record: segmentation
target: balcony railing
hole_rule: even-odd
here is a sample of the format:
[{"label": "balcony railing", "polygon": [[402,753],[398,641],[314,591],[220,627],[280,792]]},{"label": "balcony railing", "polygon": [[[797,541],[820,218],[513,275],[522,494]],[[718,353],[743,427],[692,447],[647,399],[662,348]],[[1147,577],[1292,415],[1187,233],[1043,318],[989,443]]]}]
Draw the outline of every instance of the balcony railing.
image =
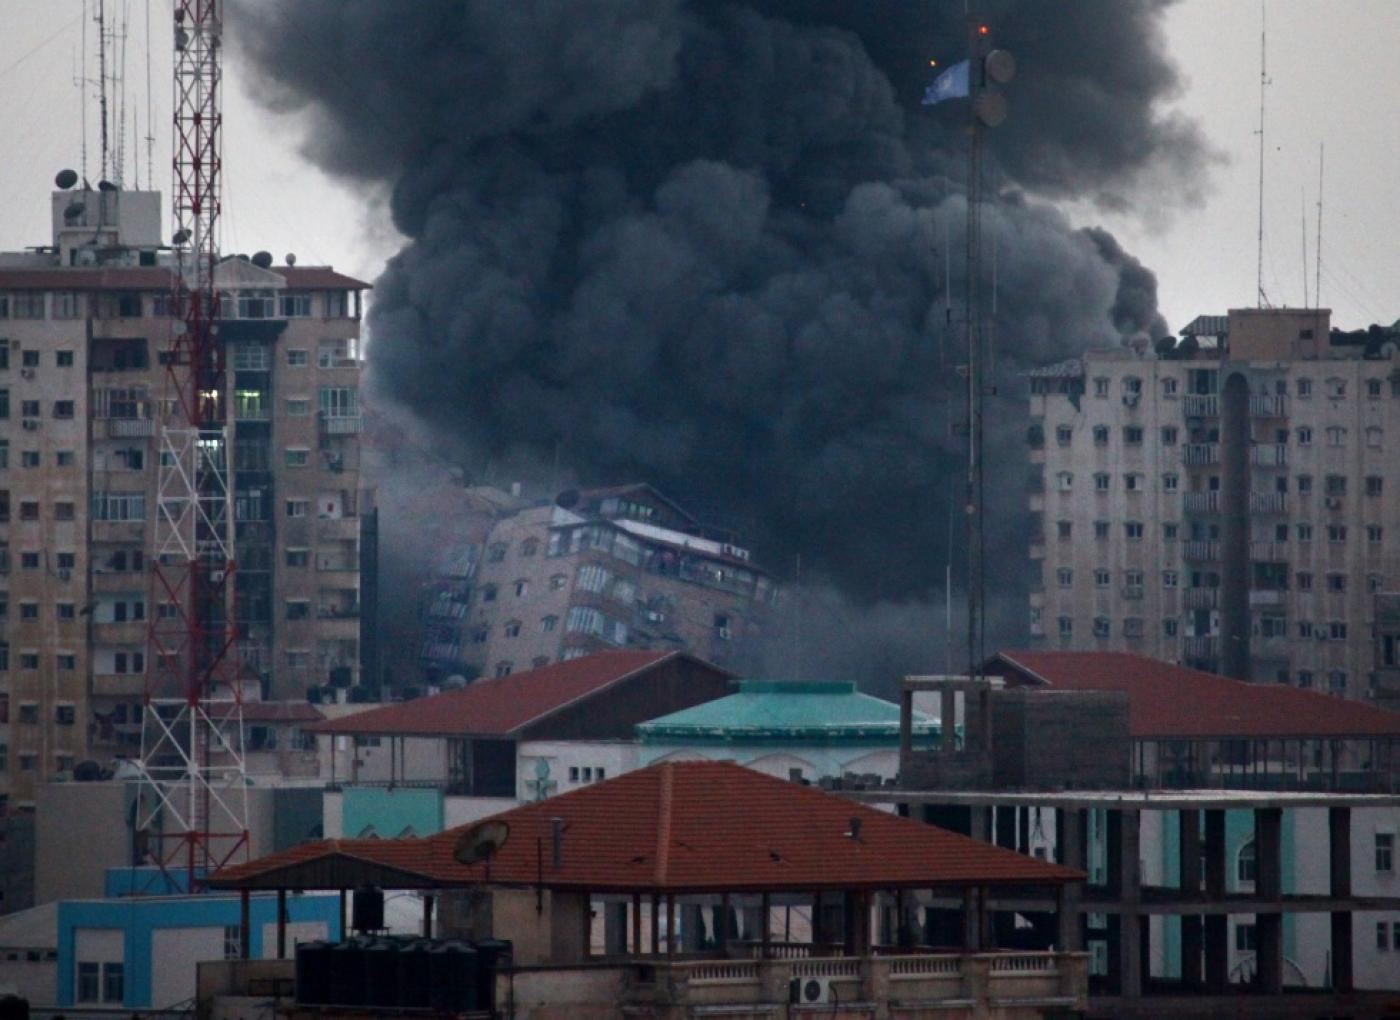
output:
[{"label": "balcony railing", "polygon": [[1183,606],[1189,610],[1211,610],[1218,607],[1219,599],[1218,589],[1210,588],[1187,588],[1183,594]]},{"label": "balcony railing", "polygon": [[1283,514],[1287,512],[1287,494],[1279,492],[1251,492],[1249,496],[1249,512],[1253,514]]},{"label": "balcony railing", "polygon": [[1289,549],[1286,543],[1282,543],[1266,541],[1252,541],[1249,546],[1250,550],[1250,560],[1257,562],[1277,562],[1289,560]]},{"label": "balcony railing", "polygon": [[341,415],[337,416],[321,415],[319,420],[322,428],[327,434],[338,435],[359,434],[363,429],[363,420],[361,415]]},{"label": "balcony railing", "polygon": [[1184,447],[1183,454],[1184,463],[1189,466],[1206,466],[1215,465],[1220,462],[1218,443],[1201,443],[1197,444],[1189,444]]},{"label": "balcony railing", "polygon": [[1251,589],[1249,593],[1248,600],[1251,608],[1268,607],[1275,607],[1283,605],[1285,597],[1285,592],[1277,589]]},{"label": "balcony railing", "polygon": [[1183,544],[1183,559],[1190,561],[1215,561],[1219,559],[1219,541],[1188,541]]},{"label": "balcony railing", "polygon": [[1214,395],[1186,395],[1182,402],[1183,412],[1186,417],[1218,417],[1218,397]]},{"label": "balcony railing", "polygon": [[1251,417],[1268,418],[1275,418],[1287,416],[1287,397],[1283,395],[1252,395],[1249,399],[1249,413]]},{"label": "balcony railing", "polygon": [[1208,636],[1202,637],[1185,637],[1183,645],[1183,649],[1186,656],[1194,659],[1213,658],[1217,653],[1217,638]]},{"label": "balcony railing", "polygon": [[151,419],[141,418],[111,418],[99,419],[94,425],[99,428],[105,424],[106,438],[128,438],[153,436],[154,432],[154,423]]},{"label": "balcony railing", "polygon": [[1189,492],[1184,496],[1183,506],[1186,513],[1217,513],[1219,508],[1219,491],[1202,491],[1200,492]]},{"label": "balcony railing", "polygon": [[1252,465],[1264,467],[1286,467],[1288,463],[1288,447],[1284,444],[1253,444],[1250,448],[1250,461]]}]

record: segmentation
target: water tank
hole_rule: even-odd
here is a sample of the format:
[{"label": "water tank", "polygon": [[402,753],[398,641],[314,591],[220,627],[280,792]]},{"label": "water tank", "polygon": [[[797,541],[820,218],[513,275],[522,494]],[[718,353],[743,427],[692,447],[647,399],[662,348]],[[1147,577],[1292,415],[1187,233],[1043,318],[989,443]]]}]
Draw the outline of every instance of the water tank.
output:
[{"label": "water tank", "polygon": [[378,939],[366,946],[363,952],[365,998],[363,1004],[372,1007],[395,1007],[398,996],[398,959],[400,948],[398,943],[391,939]]},{"label": "water tank", "polygon": [[476,1010],[479,996],[478,952],[468,943],[460,940],[445,940],[433,946],[430,952],[430,1008],[440,1012],[462,1012]]},{"label": "water tank", "polygon": [[6,994],[0,997],[0,1020],[29,1020],[30,1008],[28,1000],[13,994]]},{"label": "water tank", "polygon": [[364,1003],[366,996],[366,987],[364,977],[364,950],[360,940],[352,940],[332,947],[329,958],[326,1005],[358,1006]]},{"label": "water tank", "polygon": [[411,939],[401,944],[397,958],[397,980],[398,990],[396,1006],[401,1009],[426,1009],[430,1006],[431,952],[432,942],[422,939]]},{"label": "water tank", "polygon": [[382,890],[369,887],[354,890],[352,904],[352,929],[357,932],[381,931],[384,927],[384,898]]},{"label": "water tank", "polygon": [[489,938],[476,942],[478,973],[478,1001],[483,1009],[491,1009],[494,1001],[495,976],[498,970],[510,965],[514,946],[510,941]]},{"label": "water tank", "polygon": [[298,1004],[324,1004],[329,1002],[330,989],[329,978],[330,974],[332,945],[324,941],[314,941],[299,944],[296,948],[295,965],[295,997]]}]

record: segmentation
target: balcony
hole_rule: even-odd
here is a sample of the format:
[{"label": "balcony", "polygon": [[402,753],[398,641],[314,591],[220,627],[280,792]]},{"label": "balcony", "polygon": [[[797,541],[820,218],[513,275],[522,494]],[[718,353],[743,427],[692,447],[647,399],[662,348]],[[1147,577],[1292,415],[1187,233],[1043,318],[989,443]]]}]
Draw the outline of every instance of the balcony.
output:
[{"label": "balcony", "polygon": [[1207,562],[1218,561],[1220,554],[1219,549],[1221,544],[1217,541],[1188,541],[1183,544],[1183,559],[1188,561]]},{"label": "balcony", "polygon": [[1218,639],[1209,635],[1204,637],[1185,637],[1183,644],[1183,650],[1186,657],[1193,659],[1207,659],[1216,658]]},{"label": "balcony", "polygon": [[1249,497],[1249,513],[1254,514],[1287,514],[1287,494],[1279,492],[1250,492]]},{"label": "balcony", "polygon": [[1188,610],[1212,610],[1217,608],[1219,603],[1219,593],[1217,588],[1187,588],[1183,594],[1183,607]]},{"label": "balcony", "polygon": [[154,421],[146,418],[111,418],[95,420],[94,425],[95,438],[126,438],[149,437],[154,435]]},{"label": "balcony", "polygon": [[1287,544],[1267,541],[1250,541],[1249,548],[1251,561],[1258,562],[1283,562],[1289,560],[1289,548]]},{"label": "balcony", "polygon": [[1249,399],[1249,416],[1257,418],[1278,418],[1287,416],[1287,397],[1283,395],[1252,395]]},{"label": "balcony", "polygon": [[1214,395],[1188,395],[1183,398],[1182,403],[1183,412],[1186,417],[1211,418],[1218,417],[1218,397]]},{"label": "balcony", "polygon": [[1248,597],[1250,608],[1275,607],[1282,606],[1285,600],[1286,592],[1276,589],[1250,589]]},{"label": "balcony", "polygon": [[1286,467],[1288,463],[1288,447],[1284,444],[1251,444],[1250,449],[1250,463],[1255,466],[1266,467]]},{"label": "balcony", "polygon": [[1196,444],[1187,444],[1183,449],[1183,462],[1189,466],[1208,466],[1220,464],[1219,443],[1198,443]]},{"label": "balcony", "polygon": [[1219,491],[1202,491],[1200,492],[1189,492],[1184,496],[1183,505],[1184,511],[1188,513],[1217,513],[1219,508]]},{"label": "balcony", "polygon": [[322,431],[329,435],[348,435],[361,433],[363,429],[363,419],[361,415],[327,415],[323,414],[319,416],[319,421]]},{"label": "balcony", "polygon": [[1125,585],[1121,591],[1121,597],[1125,600],[1135,601],[1136,600],[1142,600],[1144,596],[1144,586],[1140,585]]},{"label": "balcony", "polygon": [[141,698],[145,691],[145,678],[143,673],[104,674],[94,672],[91,683],[91,694],[95,696],[107,696],[129,698]]}]

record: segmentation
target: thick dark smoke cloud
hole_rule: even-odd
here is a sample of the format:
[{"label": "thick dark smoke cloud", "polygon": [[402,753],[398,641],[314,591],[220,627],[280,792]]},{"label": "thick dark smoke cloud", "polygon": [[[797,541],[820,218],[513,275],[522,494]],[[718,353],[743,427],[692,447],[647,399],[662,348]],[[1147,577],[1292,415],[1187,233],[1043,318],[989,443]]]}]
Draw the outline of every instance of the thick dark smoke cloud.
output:
[{"label": "thick dark smoke cloud", "polygon": [[[796,556],[854,602],[922,600],[941,588],[962,451],[949,429],[960,401],[944,271],[951,264],[952,320],[960,316],[966,106],[919,107],[931,55],[947,64],[966,46],[961,0],[438,0],[300,0],[297,4],[239,4],[231,18],[274,106],[307,114],[309,153],[334,173],[391,187],[393,220],[409,241],[377,282],[370,326],[372,383],[380,397],[410,408],[477,472],[559,463],[587,483],[644,478],[748,531],[763,560],[783,570]],[[1153,275],[1103,231],[1075,229],[1050,203],[1063,199],[1129,207],[1150,184],[1154,207],[1191,199],[1212,156],[1192,125],[1162,117],[1156,105],[1177,89],[1177,72],[1163,50],[1161,2],[1005,0],[982,5],[999,41],[1017,55],[1021,74],[1007,89],[1012,117],[992,135],[989,181],[998,201],[984,215],[988,263],[996,261],[999,401],[994,407],[992,551],[1005,595],[1020,600],[1024,557],[1022,371],[1133,334],[1161,335]]]}]

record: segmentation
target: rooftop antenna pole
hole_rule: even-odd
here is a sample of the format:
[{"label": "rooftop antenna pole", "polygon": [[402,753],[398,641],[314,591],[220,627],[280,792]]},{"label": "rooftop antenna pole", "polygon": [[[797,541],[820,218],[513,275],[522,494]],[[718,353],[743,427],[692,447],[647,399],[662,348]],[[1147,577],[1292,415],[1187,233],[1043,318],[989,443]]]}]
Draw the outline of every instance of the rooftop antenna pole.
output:
[{"label": "rooftop antenna pole", "polygon": [[100,180],[106,180],[108,176],[108,165],[109,147],[108,128],[109,124],[107,90],[108,80],[106,47],[107,41],[105,14],[105,0],[98,0],[96,21],[98,25],[99,63],[99,97],[101,158],[100,171]]},{"label": "rooftop antenna pole", "polygon": [[1257,133],[1259,140],[1258,191],[1257,268],[1257,308],[1269,307],[1263,284],[1265,152],[1265,132],[1266,88],[1271,82],[1267,75],[1266,16],[1266,3],[1261,0],[1261,48],[1259,125]]},{"label": "rooftop antenna pole", "polygon": [[1304,290],[1304,297],[1303,308],[1312,308],[1309,297],[1308,250],[1306,231],[1307,225],[1305,187],[1300,187],[1300,217],[1302,233],[1302,274]]},{"label": "rooftop antenna pole", "polygon": [[83,0],[82,15],[80,19],[81,28],[80,76],[77,82],[80,89],[81,149],[81,167],[83,186],[87,188],[88,174],[87,140],[88,136],[87,111],[87,94],[90,83],[87,74],[87,23],[89,18],[88,7],[88,0]]},{"label": "rooftop antenna pole", "polygon": [[1317,217],[1315,235],[1315,284],[1313,292],[1314,299],[1318,308],[1322,306],[1320,286],[1322,267],[1322,225],[1323,203],[1323,178],[1325,147],[1325,143],[1320,143],[1319,150],[1319,168],[1317,206]]},{"label": "rooftop antenna pole", "polygon": [[150,14],[151,0],[145,0],[145,65],[146,87],[146,114],[147,132],[145,139],[147,150],[147,188],[154,188],[153,159],[154,133],[153,104],[151,80],[151,47]]}]

